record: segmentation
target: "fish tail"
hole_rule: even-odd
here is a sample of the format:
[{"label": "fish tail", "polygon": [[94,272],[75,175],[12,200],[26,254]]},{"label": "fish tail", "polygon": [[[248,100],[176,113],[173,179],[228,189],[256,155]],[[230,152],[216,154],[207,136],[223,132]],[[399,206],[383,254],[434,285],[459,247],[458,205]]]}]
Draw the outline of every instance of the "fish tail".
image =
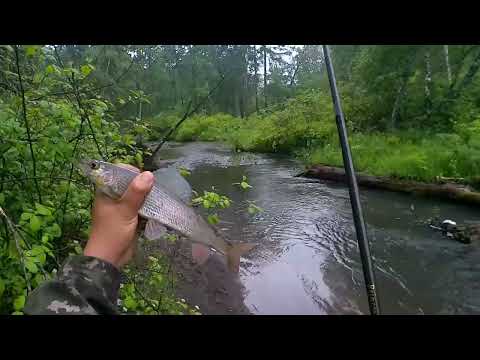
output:
[{"label": "fish tail", "polygon": [[240,259],[241,256],[249,251],[256,246],[256,244],[246,243],[237,243],[239,244],[234,244],[228,249],[226,254],[228,267],[233,272],[238,273],[239,271]]}]

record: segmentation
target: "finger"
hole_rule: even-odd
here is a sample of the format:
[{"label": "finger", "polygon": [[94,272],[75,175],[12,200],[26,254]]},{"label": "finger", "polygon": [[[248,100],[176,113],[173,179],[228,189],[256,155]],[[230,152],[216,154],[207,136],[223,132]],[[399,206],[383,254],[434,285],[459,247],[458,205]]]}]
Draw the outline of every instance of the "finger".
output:
[{"label": "finger", "polygon": [[135,177],[133,181],[130,184],[120,201],[125,207],[127,214],[128,215],[133,217],[137,214],[143,203],[145,198],[152,188],[154,181],[154,177],[152,173],[148,171],[145,171]]}]

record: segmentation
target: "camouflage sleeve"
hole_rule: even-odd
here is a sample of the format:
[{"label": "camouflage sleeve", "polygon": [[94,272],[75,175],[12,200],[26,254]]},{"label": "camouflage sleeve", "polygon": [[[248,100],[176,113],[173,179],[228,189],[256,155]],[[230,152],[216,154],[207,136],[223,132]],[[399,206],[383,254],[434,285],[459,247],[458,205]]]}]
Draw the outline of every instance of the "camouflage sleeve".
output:
[{"label": "camouflage sleeve", "polygon": [[75,256],[68,259],[55,279],[44,283],[34,290],[27,299],[24,313],[28,315],[66,314],[73,315],[97,315],[120,314],[116,305],[120,283],[120,271],[109,263],[93,257],[83,256]]}]

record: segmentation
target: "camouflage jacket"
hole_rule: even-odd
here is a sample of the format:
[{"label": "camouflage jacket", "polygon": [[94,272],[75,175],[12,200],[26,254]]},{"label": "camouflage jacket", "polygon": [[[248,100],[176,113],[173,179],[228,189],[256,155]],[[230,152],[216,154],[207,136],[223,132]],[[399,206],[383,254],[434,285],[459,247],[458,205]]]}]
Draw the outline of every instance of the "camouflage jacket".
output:
[{"label": "camouflage jacket", "polygon": [[44,283],[37,288],[28,296],[24,313],[30,315],[66,314],[71,315],[107,315],[120,313],[116,305],[120,283],[120,271],[109,263],[93,257],[81,256],[75,256],[68,259],[55,279]]}]

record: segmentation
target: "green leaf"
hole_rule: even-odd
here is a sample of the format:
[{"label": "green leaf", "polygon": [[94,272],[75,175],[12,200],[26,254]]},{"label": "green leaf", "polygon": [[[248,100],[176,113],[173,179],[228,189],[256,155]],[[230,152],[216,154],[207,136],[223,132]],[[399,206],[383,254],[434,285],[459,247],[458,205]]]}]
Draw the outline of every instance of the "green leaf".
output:
[{"label": "green leaf", "polygon": [[38,231],[41,227],[42,223],[39,217],[38,217],[34,215],[30,217],[30,228],[34,234],[35,233],[38,232]]},{"label": "green leaf", "polygon": [[184,177],[186,177],[190,175],[191,175],[191,173],[188,169],[181,167],[179,170],[180,175]]},{"label": "green leaf", "polygon": [[49,228],[49,233],[54,237],[60,237],[61,235],[61,229],[59,225],[55,223],[50,227]]},{"label": "green leaf", "polygon": [[140,167],[142,167],[143,163],[143,158],[141,153],[139,152],[138,151],[135,155],[136,164]]},{"label": "green leaf", "polygon": [[36,264],[31,260],[28,257],[25,261],[25,266],[29,272],[36,274],[38,272],[38,268]]},{"label": "green leaf", "polygon": [[23,309],[25,305],[25,301],[26,299],[24,295],[22,295],[18,297],[13,301],[14,310],[19,311]]},{"label": "green leaf", "polygon": [[124,300],[124,304],[128,309],[133,310],[137,307],[137,303],[136,300],[130,297],[128,297]]},{"label": "green leaf", "polygon": [[47,66],[45,70],[46,75],[47,74],[50,74],[56,72],[56,70],[54,66],[55,65],[51,65],[51,64]]},{"label": "green leaf", "polygon": [[80,69],[82,74],[85,76],[88,76],[94,69],[94,67],[92,65],[88,64],[84,65],[82,65]]},{"label": "green leaf", "polygon": [[39,49],[40,47],[36,45],[29,45],[31,46],[27,46],[25,50],[26,55],[30,57],[35,55]]},{"label": "green leaf", "polygon": [[41,204],[37,203],[36,204],[36,209],[38,214],[48,216],[52,215],[52,212],[46,207]]},{"label": "green leaf", "polygon": [[252,188],[252,186],[250,186],[247,182],[243,181],[240,183],[240,185],[243,189]]},{"label": "green leaf", "polygon": [[23,221],[27,221],[34,215],[31,213],[25,212],[21,214],[20,220]]},{"label": "green leaf", "polygon": [[16,311],[11,314],[12,315],[24,315],[24,313],[20,311]]},{"label": "green leaf", "polygon": [[0,205],[3,205],[5,200],[5,195],[2,193],[0,193]]},{"label": "green leaf", "polygon": [[213,225],[218,224],[219,220],[219,218],[217,214],[213,214],[208,216],[208,222]]},{"label": "green leaf", "polygon": [[43,234],[41,240],[42,243],[48,243],[50,239],[50,238],[49,234]]},{"label": "green leaf", "polygon": [[1,298],[3,293],[5,289],[5,284],[3,280],[1,278],[0,280],[0,298]]},{"label": "green leaf", "polygon": [[211,205],[209,200],[204,199],[203,201],[203,205],[205,209],[206,208],[208,209],[210,206]]},{"label": "green leaf", "polygon": [[15,259],[19,259],[20,257],[20,255],[16,246],[15,241],[13,238],[10,242],[9,240],[8,248],[8,251],[9,257]]},{"label": "green leaf", "polygon": [[252,203],[250,203],[248,209],[248,213],[252,215],[261,212],[265,211],[261,208]]}]

